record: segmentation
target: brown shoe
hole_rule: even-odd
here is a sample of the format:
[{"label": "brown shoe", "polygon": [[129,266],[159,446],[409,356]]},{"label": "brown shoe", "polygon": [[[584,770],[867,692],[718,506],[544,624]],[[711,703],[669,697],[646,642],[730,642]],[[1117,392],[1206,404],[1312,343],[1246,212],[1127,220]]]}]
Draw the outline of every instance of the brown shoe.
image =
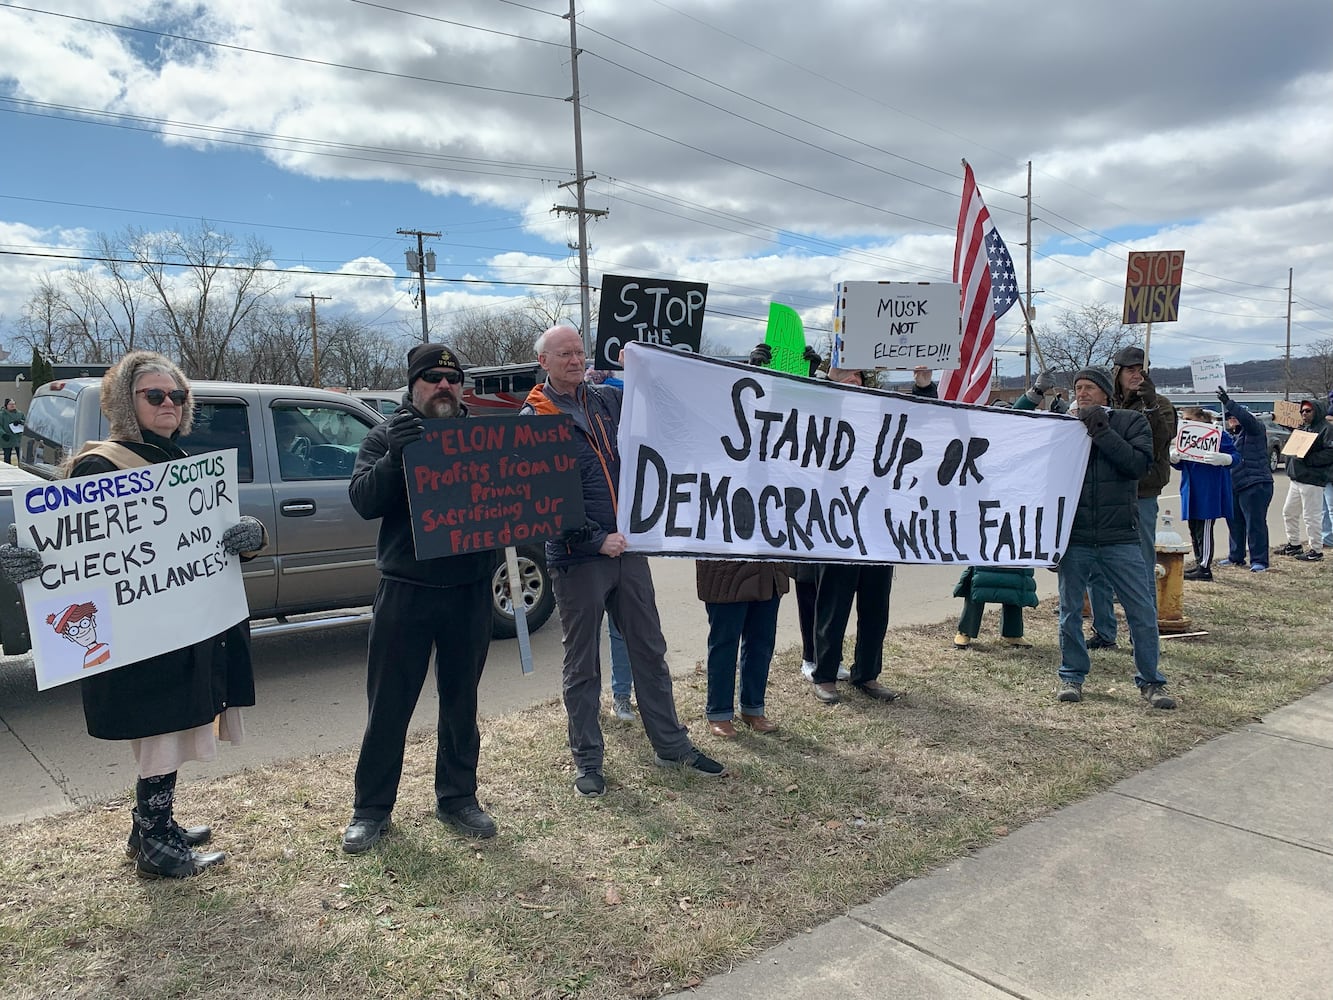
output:
[{"label": "brown shoe", "polygon": [[750,728],[753,732],[764,734],[776,732],[781,727],[775,722],[763,715],[753,716],[742,713],[741,718],[742,722]]},{"label": "brown shoe", "polygon": [[873,699],[890,703],[899,697],[899,693],[885,687],[877,681],[863,683],[854,685],[860,691]]},{"label": "brown shoe", "polygon": [[828,704],[838,704],[840,701],[840,696],[838,692],[836,683],[831,682],[829,683],[817,683],[812,685],[815,697],[822,702]]},{"label": "brown shoe", "polygon": [[715,736],[723,738],[735,738],[737,733],[732,720],[718,720],[714,721],[709,721],[709,730]]}]

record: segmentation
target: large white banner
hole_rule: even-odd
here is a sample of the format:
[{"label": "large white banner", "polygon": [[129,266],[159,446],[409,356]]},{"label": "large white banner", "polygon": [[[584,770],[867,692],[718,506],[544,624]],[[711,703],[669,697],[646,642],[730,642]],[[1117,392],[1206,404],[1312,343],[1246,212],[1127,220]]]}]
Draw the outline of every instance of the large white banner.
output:
[{"label": "large white banner", "polygon": [[236,451],[230,450],[151,466],[50,483],[15,492],[15,517],[20,545],[41,550],[45,561],[41,576],[22,584],[39,690],[110,670],[215,635],[249,616],[238,557],[224,552],[219,541],[224,530],[239,521]]},{"label": "large white banner", "polygon": [[943,563],[1045,566],[1058,561],[1066,546],[1090,450],[1090,440],[1080,421],[1066,415],[969,406],[840,385],[632,344],[625,353],[625,396],[619,439],[621,454],[618,525],[636,553],[837,562]]}]

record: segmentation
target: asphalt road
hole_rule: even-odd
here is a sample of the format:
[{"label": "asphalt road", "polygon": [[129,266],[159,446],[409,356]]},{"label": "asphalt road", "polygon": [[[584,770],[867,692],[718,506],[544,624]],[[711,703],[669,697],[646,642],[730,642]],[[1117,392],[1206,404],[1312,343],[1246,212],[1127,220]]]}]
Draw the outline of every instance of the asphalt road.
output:
[{"label": "asphalt road", "polygon": [[[257,706],[246,711],[248,741],[240,747],[223,746],[216,762],[187,764],[190,778],[227,774],[244,768],[357,745],[365,722],[364,676],[367,626],[362,624],[254,639]],[[38,692],[30,657],[0,658],[0,772],[8,786],[0,801],[0,824],[16,822],[120,795],[135,781],[134,761],[124,745],[90,738],[85,731],[78,684]],[[562,656],[556,618],[532,636],[534,673],[521,674],[516,640],[496,641],[491,647],[480,694],[482,717],[495,717],[559,697]],[[656,559],[652,561],[670,666],[675,673],[689,673],[706,652],[707,619],[696,594],[692,559]],[[940,622],[957,616],[960,606],[951,593],[960,571],[951,566],[899,566],[892,596],[891,627]],[[780,615],[777,649],[786,652],[799,644],[795,600],[788,596]],[[413,729],[432,726],[437,708],[433,685],[428,681],[413,720]],[[1286,493],[1286,478],[1279,474],[1269,519],[1275,545],[1282,539],[1280,508]],[[1055,594],[1056,575],[1041,571],[1035,575],[1042,598]],[[1160,511],[1179,515],[1178,497],[1163,496]],[[1216,530],[1220,554],[1225,554],[1226,527]],[[603,665],[610,665],[604,638]],[[1183,524],[1176,529],[1187,538]]]}]

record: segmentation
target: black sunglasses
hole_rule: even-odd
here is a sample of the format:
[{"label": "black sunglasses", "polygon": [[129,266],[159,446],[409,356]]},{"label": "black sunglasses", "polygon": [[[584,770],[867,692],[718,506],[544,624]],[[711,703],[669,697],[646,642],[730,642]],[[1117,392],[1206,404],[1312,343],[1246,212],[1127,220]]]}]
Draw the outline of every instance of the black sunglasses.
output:
[{"label": "black sunglasses", "polygon": [[150,405],[156,407],[160,406],[169,399],[174,406],[182,406],[188,397],[188,391],[181,389],[176,389],[168,392],[159,388],[137,389],[138,394],[142,395]]},{"label": "black sunglasses", "polygon": [[438,384],[443,381],[447,381],[450,385],[456,385],[461,383],[463,379],[462,373],[453,369],[445,369],[443,370],[433,370],[427,371],[421,374],[420,378],[430,384]]}]

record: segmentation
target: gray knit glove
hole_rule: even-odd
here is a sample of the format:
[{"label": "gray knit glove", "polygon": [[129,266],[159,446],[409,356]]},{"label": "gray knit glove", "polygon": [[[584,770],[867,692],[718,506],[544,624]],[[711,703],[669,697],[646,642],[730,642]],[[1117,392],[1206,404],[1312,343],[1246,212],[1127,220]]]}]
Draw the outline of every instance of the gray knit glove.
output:
[{"label": "gray knit glove", "polygon": [[0,547],[0,574],[16,585],[40,575],[44,564],[43,558],[39,550],[19,546],[17,542],[17,526],[11,523],[8,530],[8,542]]},{"label": "gray knit glove", "polygon": [[264,545],[264,528],[260,521],[250,515],[243,515],[239,523],[226,529],[221,536],[222,548],[229,554],[237,554],[257,551]]}]

